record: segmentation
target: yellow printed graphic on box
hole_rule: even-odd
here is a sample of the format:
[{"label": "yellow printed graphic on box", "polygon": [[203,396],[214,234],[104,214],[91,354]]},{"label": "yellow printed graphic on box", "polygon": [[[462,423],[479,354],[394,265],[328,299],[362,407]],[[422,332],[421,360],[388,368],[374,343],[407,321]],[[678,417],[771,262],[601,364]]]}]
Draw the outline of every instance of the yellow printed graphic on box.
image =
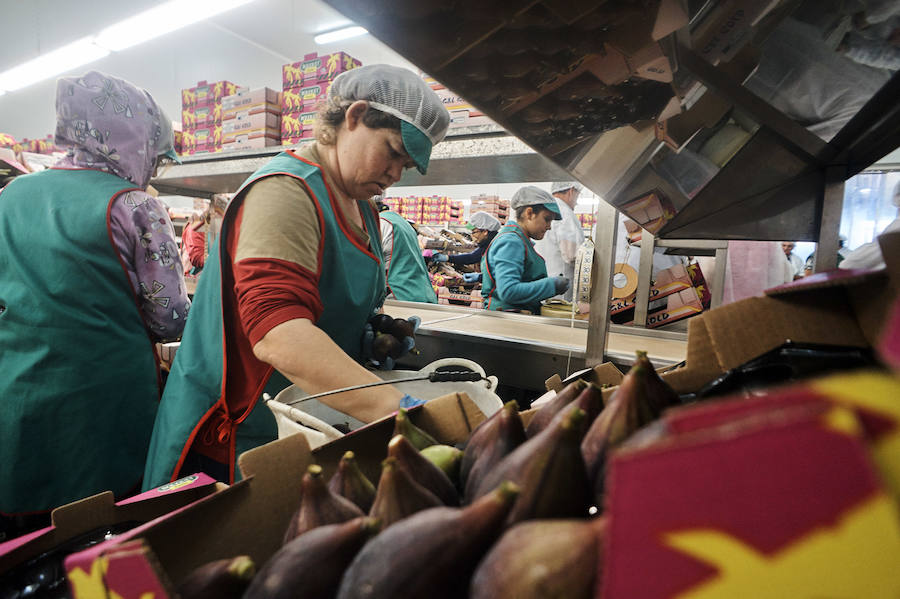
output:
[{"label": "yellow printed graphic on box", "polygon": [[816,529],[773,554],[764,554],[746,542],[724,531],[705,529],[672,532],[663,536],[667,545],[719,570],[714,577],[678,595],[677,599],[713,599],[745,596],[750,588],[756,599],[791,597],[865,597],[869,599],[887,599],[900,596],[900,571],[896,561],[900,551],[900,532],[895,504],[885,495],[880,493],[843,514],[833,525]]}]

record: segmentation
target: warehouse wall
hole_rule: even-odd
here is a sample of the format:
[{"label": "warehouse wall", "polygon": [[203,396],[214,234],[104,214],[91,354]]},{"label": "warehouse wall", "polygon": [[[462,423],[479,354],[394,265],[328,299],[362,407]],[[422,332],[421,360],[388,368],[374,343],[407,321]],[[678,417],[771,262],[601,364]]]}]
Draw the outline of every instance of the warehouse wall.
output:
[{"label": "warehouse wall", "polygon": [[[195,85],[200,80],[212,81],[225,79],[250,87],[281,87],[281,65],[311,52],[327,53],[343,49],[366,64],[384,62],[414,68],[410,63],[370,36],[317,47],[311,39],[315,33],[346,25],[350,21],[318,0],[256,0],[251,3],[203,22],[197,23],[76,69],[69,75],[97,69],[129,80],[149,90],[173,120],[180,121],[180,90]],[[27,2],[4,2],[0,22],[0,39],[4,39],[4,51],[0,56],[0,72],[87,35],[96,34],[106,26],[160,3],[152,0],[133,0],[126,2],[91,0],[83,2],[31,0]],[[39,138],[53,132],[55,124],[55,80],[49,80],[0,96],[0,130],[17,138]]]}]

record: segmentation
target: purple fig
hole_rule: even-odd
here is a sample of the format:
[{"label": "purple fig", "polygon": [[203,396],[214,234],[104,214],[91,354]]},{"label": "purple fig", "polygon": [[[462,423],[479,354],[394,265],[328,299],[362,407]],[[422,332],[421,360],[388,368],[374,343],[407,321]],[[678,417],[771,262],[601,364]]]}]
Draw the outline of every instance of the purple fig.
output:
[{"label": "purple fig", "polygon": [[396,458],[388,457],[382,463],[382,473],[377,488],[376,496],[369,515],[379,520],[385,529],[400,520],[422,510],[444,505],[436,495],[413,480],[406,470],[400,467]]},{"label": "purple fig", "polygon": [[528,438],[533,437],[546,428],[550,423],[555,415],[577,398],[587,385],[586,381],[577,379],[564,388],[546,403],[542,405],[534,415],[526,428],[526,433]]},{"label": "purple fig", "polygon": [[375,496],[375,486],[360,470],[355,458],[355,454],[351,451],[347,451],[341,458],[337,469],[329,481],[328,486],[329,490],[355,503],[365,514],[370,510]]},{"label": "purple fig", "polygon": [[284,543],[288,542],[307,531],[322,525],[338,523],[366,515],[353,502],[330,491],[324,481],[321,465],[311,464],[302,480],[300,506],[292,517],[284,538]]},{"label": "purple fig", "polygon": [[363,546],[380,529],[376,519],[362,517],[342,523],[322,526],[301,535],[285,545],[269,559],[246,591],[243,599],[320,599],[333,598],[338,590],[343,573]]},{"label": "purple fig", "polygon": [[475,493],[475,497],[483,495],[502,481],[508,480],[516,484],[521,490],[508,518],[510,524],[530,519],[587,517],[591,499],[588,478],[580,447],[584,432],[585,412],[576,408],[568,412],[564,419],[525,442],[505,458],[483,479]]},{"label": "purple fig", "polygon": [[518,524],[506,531],[481,562],[472,578],[469,599],[592,599],[599,586],[603,556],[603,544],[607,524],[604,517],[591,520],[535,520]]},{"label": "purple fig", "polygon": [[387,598],[422,599],[455,599],[466,596],[471,575],[482,557],[501,534],[505,518],[518,492],[517,486],[505,481],[501,486],[465,508],[444,507],[424,510],[390,527],[376,537],[362,549],[345,572],[337,599],[376,599]]},{"label": "purple fig", "polygon": [[237,557],[218,560],[204,564],[193,570],[177,587],[178,596],[184,599],[241,599],[256,571],[255,564],[249,556],[243,555]]},{"label": "purple fig", "polygon": [[465,502],[467,503],[474,499],[474,494],[484,477],[502,460],[526,440],[525,432],[516,402],[510,401],[473,431],[466,445],[461,466],[461,482],[465,491]]},{"label": "purple fig", "polygon": [[429,446],[439,444],[433,437],[413,424],[409,418],[407,410],[401,407],[395,416],[395,426],[392,436],[401,435],[405,436],[416,449],[421,450]]},{"label": "purple fig", "polygon": [[388,445],[388,456],[395,458],[399,466],[405,470],[413,480],[436,495],[444,505],[453,506],[459,506],[459,497],[456,488],[444,472],[430,461],[419,453],[405,437],[400,434],[391,439]]}]

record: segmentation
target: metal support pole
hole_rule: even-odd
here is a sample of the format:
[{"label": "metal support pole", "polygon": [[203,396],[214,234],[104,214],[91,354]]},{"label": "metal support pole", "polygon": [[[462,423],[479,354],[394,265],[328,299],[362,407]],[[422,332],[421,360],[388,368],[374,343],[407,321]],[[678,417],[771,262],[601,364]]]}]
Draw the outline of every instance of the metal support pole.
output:
[{"label": "metal support pole", "polygon": [[603,362],[606,349],[609,326],[609,300],[611,296],[612,278],[614,269],[618,211],[603,200],[596,207],[596,235],[591,280],[591,306],[585,358],[587,367]]},{"label": "metal support pole", "polygon": [[712,293],[710,303],[710,309],[718,308],[723,302],[724,288],[727,257],[727,248],[720,248],[715,250],[715,267],[711,283]]},{"label": "metal support pole", "polygon": [[634,325],[643,327],[646,326],[650,293],[655,243],[655,238],[653,234],[646,230],[642,230],[641,234],[640,257],[638,276],[638,283],[635,298]]},{"label": "metal support pole", "polygon": [[829,167],[825,173],[825,185],[815,258],[814,272],[821,272],[837,268],[837,254],[839,247],[839,232],[844,192],[844,169],[840,167]]}]

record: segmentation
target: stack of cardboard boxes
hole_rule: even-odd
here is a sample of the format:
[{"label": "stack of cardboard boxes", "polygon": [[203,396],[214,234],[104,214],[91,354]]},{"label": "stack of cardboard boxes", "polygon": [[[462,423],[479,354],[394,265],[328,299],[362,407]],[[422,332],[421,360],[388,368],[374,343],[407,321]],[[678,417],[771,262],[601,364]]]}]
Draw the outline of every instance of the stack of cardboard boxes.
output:
[{"label": "stack of cardboard boxes", "polygon": [[222,100],[223,124],[223,150],[234,150],[260,148],[281,144],[281,94],[275,90],[264,87],[251,90],[240,90],[235,94],[227,96]]},{"label": "stack of cardboard boxes", "polygon": [[402,198],[398,197],[384,197],[382,201],[388,208],[389,210],[400,213],[398,212],[402,204]]},{"label": "stack of cardboard boxes", "polygon": [[200,81],[197,86],[182,90],[182,154],[190,154],[222,151],[222,98],[235,94],[238,90],[238,86],[228,81],[220,81],[209,84],[205,81]]},{"label": "stack of cardboard boxes", "polygon": [[[422,197],[422,210],[420,223],[425,224],[443,224],[451,222],[452,205],[452,201],[449,197],[443,196]],[[455,216],[459,217],[458,210]]]},{"label": "stack of cardboard boxes", "polygon": [[281,137],[283,145],[291,145],[307,139],[314,139],[313,128],[319,102],[325,98],[331,81],[340,74],[351,69],[361,66],[361,62],[343,52],[337,52],[319,57],[316,53],[307,54],[301,61],[283,65],[283,90],[281,102]]},{"label": "stack of cardboard boxes", "polygon": [[589,212],[585,213],[577,213],[576,215],[583,229],[592,229],[596,222],[596,216],[594,212]]},{"label": "stack of cardboard boxes", "polygon": [[61,150],[55,144],[55,138],[52,133],[41,139],[31,139],[25,138],[18,142],[13,136],[4,133],[0,133],[0,148],[6,148],[11,149],[14,153],[27,152],[39,154],[50,154]]},{"label": "stack of cardboard boxes", "polygon": [[456,94],[432,78],[423,74],[422,77],[437,94],[449,112],[451,117],[449,126],[451,130],[455,128],[466,127],[481,125],[495,124],[494,122],[460,96]]},{"label": "stack of cardboard boxes", "polygon": [[411,197],[402,198],[399,210],[399,214],[404,218],[413,222],[422,223],[422,214],[423,202],[421,197],[411,196]]},{"label": "stack of cardboard boxes", "polygon": [[509,201],[500,199],[499,196],[494,195],[478,194],[480,195],[471,197],[470,214],[481,211],[485,212],[497,218],[501,223],[505,223],[509,216]]}]

